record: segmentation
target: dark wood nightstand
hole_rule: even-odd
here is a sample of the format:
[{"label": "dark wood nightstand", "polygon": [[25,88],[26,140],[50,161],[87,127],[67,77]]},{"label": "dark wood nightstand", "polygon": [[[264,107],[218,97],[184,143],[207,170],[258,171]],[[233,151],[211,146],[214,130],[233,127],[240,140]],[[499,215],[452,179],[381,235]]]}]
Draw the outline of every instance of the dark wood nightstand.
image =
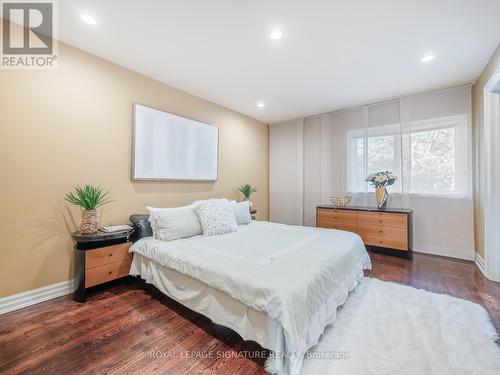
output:
[{"label": "dark wood nightstand", "polygon": [[128,275],[132,259],[132,254],[128,254],[128,250],[131,245],[130,238],[134,230],[129,231],[117,233],[107,233],[99,232],[93,235],[81,235],[80,232],[75,232],[71,235],[76,242],[74,250],[75,254],[75,275],[77,287],[74,293],[73,299],[78,302],[86,302],[86,289],[103,283],[123,277]]},{"label": "dark wood nightstand", "polygon": [[250,208],[251,219],[253,220],[257,220],[256,219],[257,210],[253,208]]}]

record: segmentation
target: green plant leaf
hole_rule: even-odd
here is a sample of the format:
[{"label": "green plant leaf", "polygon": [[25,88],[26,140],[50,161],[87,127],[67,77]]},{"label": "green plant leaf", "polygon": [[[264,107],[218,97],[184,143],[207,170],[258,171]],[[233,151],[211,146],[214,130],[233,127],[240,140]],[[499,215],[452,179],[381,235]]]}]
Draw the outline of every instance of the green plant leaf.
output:
[{"label": "green plant leaf", "polygon": [[246,198],[248,199],[252,194],[258,191],[256,188],[248,184],[245,184],[238,189],[241,194]]},{"label": "green plant leaf", "polygon": [[109,192],[104,191],[101,186],[97,186],[85,185],[83,188],[78,186],[74,186],[74,191],[67,194],[64,199],[72,204],[79,206],[86,210],[93,210],[103,205],[112,202],[109,198]]}]

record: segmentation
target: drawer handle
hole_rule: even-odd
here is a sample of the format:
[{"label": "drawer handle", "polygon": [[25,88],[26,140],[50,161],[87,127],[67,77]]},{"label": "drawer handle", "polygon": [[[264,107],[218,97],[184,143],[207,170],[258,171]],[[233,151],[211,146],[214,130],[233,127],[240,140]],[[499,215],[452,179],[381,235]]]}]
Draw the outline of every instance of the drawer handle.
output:
[{"label": "drawer handle", "polygon": [[337,219],[337,216],[334,216],[334,219]]},{"label": "drawer handle", "polygon": [[379,233],[383,233],[383,231],[381,230],[379,230]]},{"label": "drawer handle", "polygon": [[382,220],[380,218],[379,223],[382,223]]},{"label": "drawer handle", "polygon": [[112,271],[110,271],[109,270],[108,275],[110,275],[114,272]]},{"label": "drawer handle", "polygon": [[114,254],[112,253],[110,253],[109,252],[108,257],[110,257]]},{"label": "drawer handle", "polygon": [[383,241],[381,240],[379,240],[379,243],[383,243]]}]

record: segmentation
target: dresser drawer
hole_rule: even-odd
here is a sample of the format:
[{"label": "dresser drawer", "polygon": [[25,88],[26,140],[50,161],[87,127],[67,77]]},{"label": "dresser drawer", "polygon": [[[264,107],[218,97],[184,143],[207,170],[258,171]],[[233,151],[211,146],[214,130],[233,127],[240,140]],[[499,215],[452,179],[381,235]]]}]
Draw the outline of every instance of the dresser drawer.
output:
[{"label": "dresser drawer", "polygon": [[358,225],[358,232],[361,236],[376,237],[383,239],[390,239],[405,240],[407,236],[407,230],[404,228],[400,228],[384,226],[378,226]]},{"label": "dresser drawer", "polygon": [[329,224],[328,228],[330,229],[334,229],[347,231],[355,233],[357,232],[357,226],[356,224],[348,223],[342,223],[341,222],[337,223]]},{"label": "dresser drawer", "polygon": [[343,230],[356,233],[361,237],[366,247],[371,247],[370,250],[405,258],[412,259],[413,249],[413,236],[412,232],[413,214],[413,210],[410,209],[378,210],[373,207],[360,207],[352,206],[345,209],[336,209],[326,205],[316,207],[316,226],[319,227]]},{"label": "dresser drawer", "polygon": [[85,257],[85,268],[88,269],[120,261],[124,259],[131,259],[131,254],[128,253],[128,249],[130,248],[131,244],[130,242],[121,244],[114,245],[98,249],[86,251]]},{"label": "dresser drawer", "polygon": [[384,238],[376,236],[369,236],[360,234],[362,238],[365,245],[369,245],[381,247],[401,250],[408,251],[408,242],[406,238],[404,239]]},{"label": "dresser drawer", "polygon": [[317,227],[333,228],[335,224],[336,225],[343,224],[350,224],[356,226],[357,222],[357,216],[356,211],[345,210],[329,209],[317,209]]},{"label": "dresser drawer", "polygon": [[96,285],[122,277],[127,276],[129,272],[131,264],[131,257],[127,257],[120,261],[111,263],[86,270],[85,275],[85,287],[87,288]]},{"label": "dresser drawer", "polygon": [[408,228],[407,215],[405,214],[390,213],[370,212],[358,212],[358,225],[363,226],[379,226],[383,227],[404,228],[404,229]]}]

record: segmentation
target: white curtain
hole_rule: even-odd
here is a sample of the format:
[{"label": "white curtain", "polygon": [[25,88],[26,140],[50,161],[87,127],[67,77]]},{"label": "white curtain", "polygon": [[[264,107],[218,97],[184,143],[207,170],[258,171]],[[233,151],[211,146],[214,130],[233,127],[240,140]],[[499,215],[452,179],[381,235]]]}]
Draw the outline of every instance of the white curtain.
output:
[{"label": "white curtain", "polygon": [[[369,173],[388,169],[399,177],[397,183],[389,188],[389,207],[414,208],[414,250],[417,251],[469,259],[474,258],[474,245],[471,164],[471,99],[470,86],[462,86],[370,105],[304,118],[300,134],[292,131],[295,136],[302,137],[303,147],[295,148],[304,155],[293,160],[303,160],[303,190],[294,196],[303,196],[303,223],[291,220],[295,224],[314,226],[316,206],[320,204],[329,204],[329,197],[334,194],[350,194],[353,198],[352,204],[362,206],[375,206],[375,196],[373,190],[364,180]],[[271,146],[278,141],[271,131]],[[271,219],[278,216],[279,209],[275,209]],[[295,167],[293,182],[297,175]],[[271,207],[275,207],[271,196]]]}]

